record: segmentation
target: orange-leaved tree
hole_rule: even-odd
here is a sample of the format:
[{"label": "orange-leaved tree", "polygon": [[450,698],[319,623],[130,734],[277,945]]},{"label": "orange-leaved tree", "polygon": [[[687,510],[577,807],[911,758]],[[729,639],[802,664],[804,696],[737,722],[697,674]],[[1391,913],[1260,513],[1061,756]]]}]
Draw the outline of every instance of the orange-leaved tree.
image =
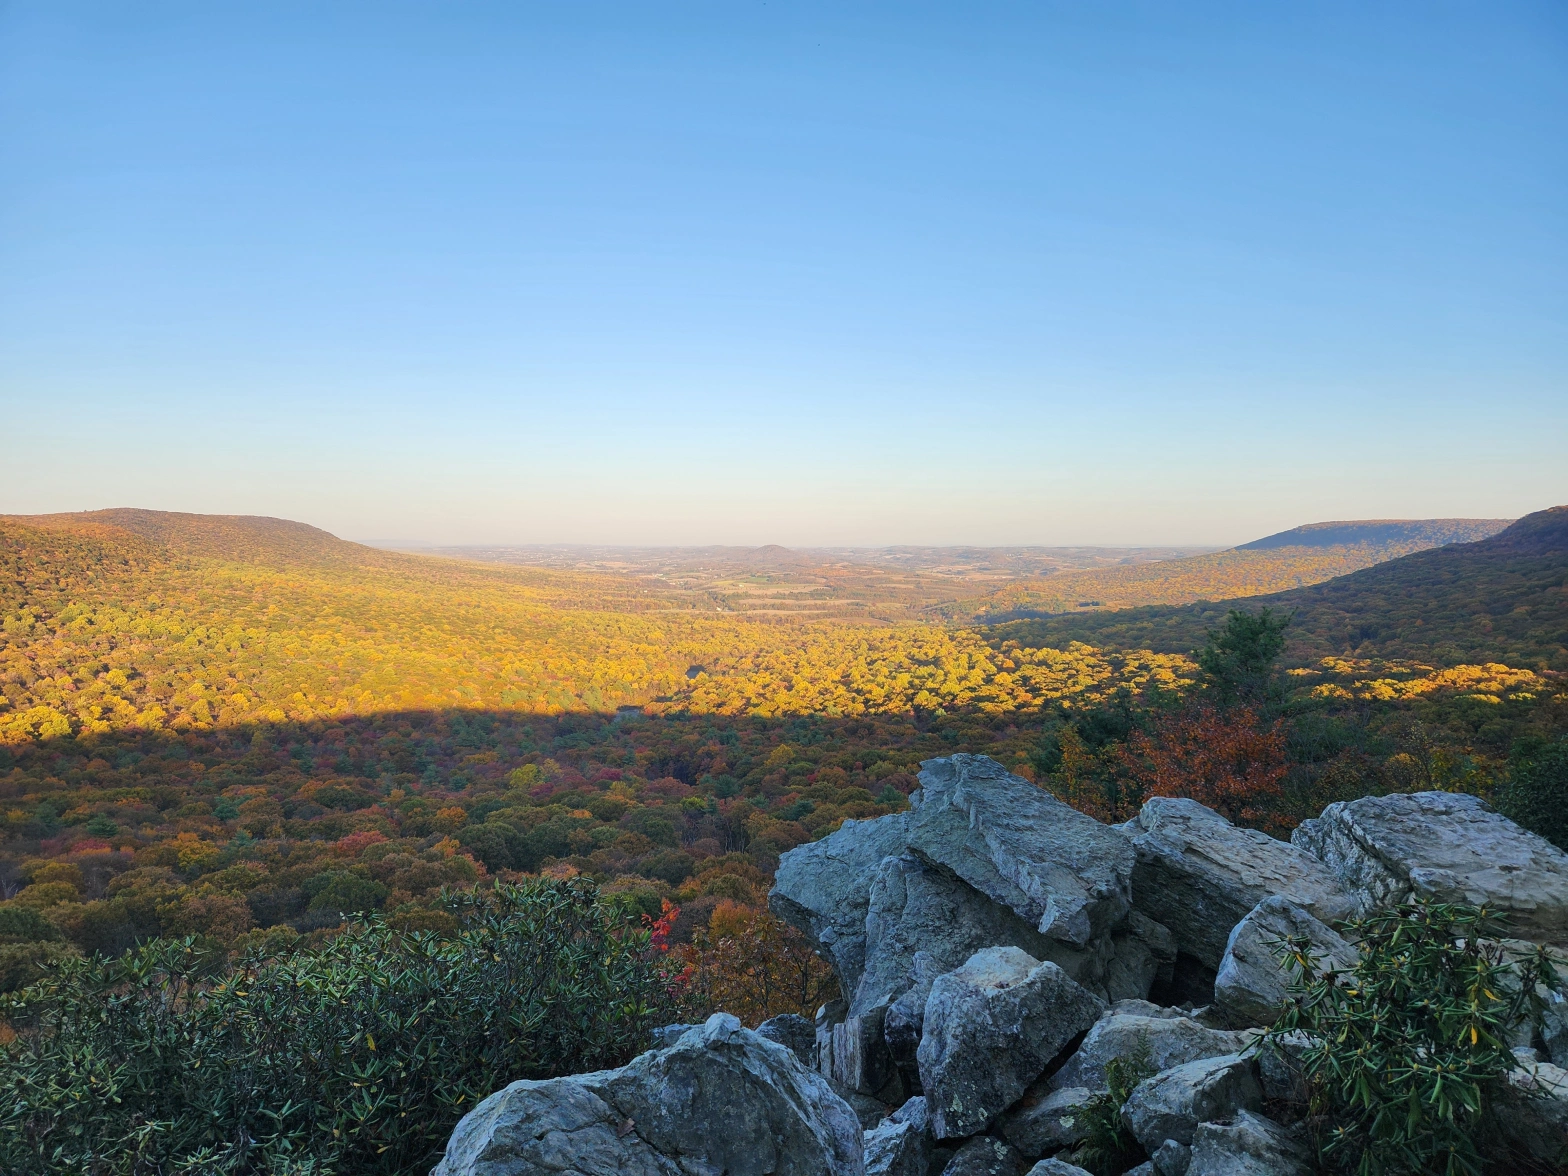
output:
[{"label": "orange-leaved tree", "polygon": [[1157,719],[1150,732],[1136,731],[1118,753],[1122,766],[1141,796],[1172,796],[1192,798],[1235,822],[1278,833],[1288,830],[1289,822],[1279,810],[1286,773],[1285,733],[1279,721],[1262,722],[1256,710],[1246,707],[1221,709],[1200,703]]},{"label": "orange-leaved tree", "polygon": [[838,996],[836,982],[829,966],[814,952],[802,933],[763,911],[726,899],[713,911],[708,928],[697,931],[691,943],[675,947],[671,954],[684,964],[689,978],[687,996],[692,1016],[721,1011],[732,1013],[750,1027],[781,1013],[795,1013],[811,1019],[819,1005]]}]

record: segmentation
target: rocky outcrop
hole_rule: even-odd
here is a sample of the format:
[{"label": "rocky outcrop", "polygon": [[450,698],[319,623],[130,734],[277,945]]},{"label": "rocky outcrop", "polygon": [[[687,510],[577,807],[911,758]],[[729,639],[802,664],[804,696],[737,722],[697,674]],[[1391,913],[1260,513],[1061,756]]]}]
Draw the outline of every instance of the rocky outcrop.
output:
[{"label": "rocky outcrop", "polygon": [[1103,1006],[1099,999],[1074,982],[1056,965],[1035,960],[1017,947],[1000,947],[977,952],[963,967],[937,978],[927,1002],[923,1033],[917,1054],[920,1078],[936,1139],[961,1138],[984,1130],[1021,1095],[1070,1041],[1096,1021]]},{"label": "rocky outcrop", "polygon": [[1186,1176],[1311,1176],[1315,1169],[1307,1150],[1288,1135],[1284,1128],[1265,1117],[1242,1109],[1231,1123],[1202,1123],[1195,1128]]},{"label": "rocky outcrop", "polygon": [[904,851],[907,814],[896,814],[867,821],[849,820],[826,838],[798,847],[781,856],[768,904],[773,913],[805,934],[834,968],[843,994],[853,995],[859,984],[865,964],[865,926],[872,880],[882,859]]},{"label": "rocky outcrop", "polygon": [[1112,957],[1104,969],[1103,982],[1106,997],[1112,1001],[1147,998],[1157,983],[1168,985],[1178,954],[1176,942],[1169,929],[1137,910],[1132,910],[1122,925],[1112,935]]},{"label": "rocky outcrop", "polygon": [[1038,1157],[1056,1150],[1076,1145],[1086,1137],[1088,1127],[1081,1113],[1096,1093],[1082,1086],[1053,1090],[1045,1082],[1038,1082],[999,1120],[998,1129],[1004,1138],[1026,1156]]},{"label": "rocky outcrop", "polygon": [[1234,1054],[1194,1061],[1166,1070],[1138,1084],[1121,1110],[1122,1122],[1147,1152],[1154,1152],[1167,1138],[1191,1146],[1197,1124],[1232,1118],[1241,1110],[1260,1109],[1263,1095],[1253,1060]]},{"label": "rocky outcrop", "polygon": [[990,757],[963,754],[924,762],[909,816],[909,847],[922,858],[947,869],[993,901],[1007,907],[1050,938],[1080,949],[1105,936],[1122,921],[1131,905],[1129,878],[1133,864],[1132,848],[1121,835],[1051,796],[1048,792],[1010,773]]},{"label": "rocky outcrop", "polygon": [[1231,929],[1265,897],[1283,896],[1327,923],[1353,915],[1356,906],[1334,871],[1303,849],[1277,840],[1259,831],[1237,827],[1219,814],[1189,799],[1160,797],[1146,801],[1136,821],[1122,827],[1131,835],[1137,859],[1132,878],[1136,908],[1169,929],[1179,949],[1211,968],[1219,967]]},{"label": "rocky outcrop", "polygon": [[745,1030],[733,1016],[717,1014],[666,1049],[645,1052],[623,1068],[541,1081],[517,1081],[486,1099],[460,1121],[433,1176],[673,1176],[681,1172],[722,1172],[743,1176],[860,1176],[863,1169],[861,1129],[852,1112],[817,1074],[803,1067],[790,1049]]},{"label": "rocky outcrop", "polygon": [[1096,1093],[1108,1090],[1104,1067],[1114,1057],[1131,1057],[1146,1050],[1149,1064],[1157,1071],[1164,1071],[1191,1061],[1240,1052],[1252,1041],[1251,1035],[1208,1027],[1174,1009],[1163,1009],[1144,1001],[1126,1001],[1113,1006],[1095,1022],[1077,1051],[1048,1081],[1053,1089],[1085,1088]]},{"label": "rocky outcrop", "polygon": [[1356,949],[1337,932],[1288,899],[1274,895],[1261,902],[1231,930],[1214,984],[1215,1004],[1233,1025],[1268,1026],[1277,1018],[1295,975],[1281,960],[1282,942],[1290,938],[1305,937],[1310,940],[1314,972],[1351,970],[1360,957]]},{"label": "rocky outcrop", "polygon": [[1485,903],[1510,919],[1512,935],[1539,942],[1568,943],[1568,854],[1502,816],[1478,797],[1457,793],[1425,792],[1368,798],[1328,805],[1319,818],[1303,822],[1292,835],[1292,844],[1326,864],[1354,894],[1362,913],[1393,906],[1415,897],[1477,905]]}]

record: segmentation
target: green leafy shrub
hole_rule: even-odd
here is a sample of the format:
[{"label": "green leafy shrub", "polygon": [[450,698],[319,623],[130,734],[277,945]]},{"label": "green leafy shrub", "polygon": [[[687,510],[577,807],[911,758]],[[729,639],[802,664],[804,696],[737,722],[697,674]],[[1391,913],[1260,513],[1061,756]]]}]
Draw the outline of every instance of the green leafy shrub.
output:
[{"label": "green leafy shrub", "polygon": [[1505,1077],[1515,1063],[1509,1044],[1509,1027],[1540,1013],[1538,986],[1560,987],[1545,949],[1511,963],[1498,940],[1505,930],[1503,921],[1485,908],[1417,901],[1340,926],[1360,946],[1361,958],[1352,971],[1335,973],[1317,968],[1308,938],[1286,940],[1284,958],[1295,975],[1292,1000],[1270,1034],[1277,1041],[1299,1029],[1311,1040],[1298,1059],[1310,1088],[1323,1159],[1335,1168],[1369,1176],[1424,1173],[1472,1176],[1483,1171],[1483,1158],[1499,1158],[1507,1151],[1496,1130],[1492,1110],[1511,1095]]},{"label": "green leafy shrub", "polygon": [[1517,750],[1507,779],[1496,796],[1498,810],[1524,827],[1548,839],[1560,848],[1568,849],[1568,739],[1561,739],[1551,744],[1523,747]]},{"label": "green leafy shrub", "polygon": [[669,982],[651,935],[586,882],[545,879],[447,897],[461,928],[450,936],[399,931],[372,917],[320,946],[225,967],[193,941],[154,940],[116,960],[67,960],[10,1005],[19,1036],[0,1056],[0,1172],[102,1176],[186,1172],[231,1176],[263,1172],[424,1173],[433,1164],[458,1118],[506,1082],[619,1065],[642,1047],[670,1005]]},{"label": "green leafy shrub", "polygon": [[1144,1152],[1137,1141],[1122,1123],[1121,1110],[1136,1087],[1155,1073],[1148,1042],[1144,1038],[1130,1053],[1110,1059],[1105,1068],[1107,1091],[1095,1095],[1078,1114],[1087,1135],[1072,1156],[1073,1162],[1100,1176],[1118,1176],[1144,1159]]}]

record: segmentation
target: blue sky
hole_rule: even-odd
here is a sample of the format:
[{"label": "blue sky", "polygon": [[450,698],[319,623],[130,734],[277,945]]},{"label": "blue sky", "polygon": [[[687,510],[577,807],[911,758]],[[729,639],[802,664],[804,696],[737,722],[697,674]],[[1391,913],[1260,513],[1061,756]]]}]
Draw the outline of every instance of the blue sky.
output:
[{"label": "blue sky", "polygon": [[83,3],[0,1],[0,512],[131,506],[298,517],[348,537],[448,542],[1233,543],[1311,520],[1370,517],[1511,516],[1568,499],[1568,12],[1562,4],[953,4]]}]

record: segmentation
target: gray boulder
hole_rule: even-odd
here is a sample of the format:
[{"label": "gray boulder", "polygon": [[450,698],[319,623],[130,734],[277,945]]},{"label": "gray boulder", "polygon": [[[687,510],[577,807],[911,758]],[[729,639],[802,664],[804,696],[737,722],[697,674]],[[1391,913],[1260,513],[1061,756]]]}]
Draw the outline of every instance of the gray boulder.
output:
[{"label": "gray boulder", "polygon": [[1285,897],[1272,896],[1263,900],[1232,929],[1215,979],[1215,1003],[1231,1024],[1266,1026],[1276,1021],[1294,975],[1280,959],[1280,943],[1290,937],[1305,936],[1311,940],[1314,971],[1349,971],[1359,959],[1358,950],[1334,930]]},{"label": "gray boulder", "polygon": [[1096,1094],[1108,1090],[1104,1068],[1112,1058],[1133,1056],[1142,1048],[1148,1049],[1149,1062],[1157,1072],[1200,1059],[1238,1053],[1249,1045],[1253,1037],[1247,1033],[1211,1028],[1175,1010],[1165,1010],[1138,1000],[1115,1004],[1094,1023],[1077,1051],[1048,1081],[1053,1089],[1085,1088]]},{"label": "gray boulder", "polygon": [[885,857],[903,852],[907,814],[899,813],[867,821],[849,820],[828,837],[790,850],[781,856],[768,906],[775,915],[801,931],[834,968],[843,994],[854,994],[859,984],[865,961],[865,929],[870,887],[877,867]]},{"label": "gray boulder", "polygon": [[1087,1128],[1082,1116],[1083,1110],[1096,1094],[1083,1086],[1052,1090],[1045,1082],[1035,1082],[1015,1105],[1005,1112],[997,1125],[1001,1135],[1026,1156],[1038,1157],[1060,1149],[1074,1146],[1086,1138]]},{"label": "gray boulder", "polygon": [[1167,1139],[1150,1155],[1150,1162],[1159,1176],[1186,1176],[1191,1162],[1191,1148],[1173,1139]]},{"label": "gray boulder", "polygon": [[1549,1001],[1543,1015],[1541,1027],[1541,1036],[1550,1060],[1556,1065],[1568,1067],[1568,1001],[1562,994],[1554,993],[1549,995]]},{"label": "gray boulder", "polygon": [[1478,797],[1458,793],[1424,792],[1374,797],[1328,805],[1319,818],[1303,822],[1292,835],[1292,843],[1326,864],[1356,896],[1362,914],[1396,905],[1415,897],[1479,905],[1484,902],[1510,919],[1513,934],[1537,942],[1568,942],[1568,854],[1499,814]]},{"label": "gray boulder", "polygon": [[804,1066],[815,1069],[816,1031],[812,1022],[797,1014],[782,1014],[762,1022],[757,1028],[758,1035],[783,1045],[792,1050]]},{"label": "gray boulder", "polygon": [[1057,1158],[1048,1158],[1038,1162],[1028,1171],[1027,1176],[1093,1176],[1087,1170]]},{"label": "gray boulder", "polygon": [[905,1093],[899,1072],[885,1041],[884,1030],[885,1007],[877,1007],[860,1016],[850,1016],[829,1028],[819,1047],[819,1068],[830,1078],[843,1086],[886,1102],[901,1102]]},{"label": "gray boulder", "polygon": [[1131,905],[1132,848],[1122,835],[1074,809],[985,756],[962,754],[923,762],[919,790],[911,796],[908,831],[910,848],[924,859],[948,869],[984,895],[1010,909],[1051,938],[1082,949],[1120,924]]},{"label": "gray boulder", "polygon": [[1333,871],[1306,851],[1254,830],[1237,827],[1219,814],[1190,799],[1159,797],[1146,801],[1132,830],[1137,863],[1133,873],[1133,898],[1138,909],[1170,930],[1179,949],[1211,968],[1219,967],[1231,929],[1264,898],[1280,894],[1327,923],[1351,916],[1356,906]]},{"label": "gray boulder", "polygon": [[1256,1054],[1261,1082],[1266,1099],[1299,1104],[1306,1103],[1310,1094],[1304,1064],[1304,1055],[1315,1043],[1315,1039],[1303,1031],[1298,1030],[1275,1037],[1260,1041]]},{"label": "gray boulder", "polygon": [[931,1144],[930,1137],[920,1124],[909,1121],[896,1121],[891,1118],[863,1134],[863,1151],[866,1176],[926,1176],[930,1162]]},{"label": "gray boulder", "polygon": [[886,859],[876,868],[869,892],[865,928],[866,956],[860,983],[851,995],[849,1016],[857,1016],[892,1002],[916,984],[915,955],[925,954],[925,971],[933,977],[961,966],[978,950],[992,946],[1017,946],[1038,959],[1046,959],[1052,942],[1007,907],[999,905],[947,870],[907,853]]},{"label": "gray boulder", "polygon": [[1518,1097],[1496,1107],[1499,1124],[1512,1141],[1526,1149],[1537,1159],[1555,1164],[1568,1163],[1568,1070],[1550,1063],[1523,1061],[1508,1074],[1509,1085]]},{"label": "gray boulder", "polygon": [[1004,1141],[987,1136],[980,1136],[968,1140],[959,1147],[956,1153],[943,1169],[942,1176],[1022,1176],[1028,1163],[1017,1151]]},{"label": "gray boulder", "polygon": [[849,1108],[833,1094],[823,1077],[803,1067],[790,1050],[743,1028],[733,1016],[718,1013],[669,1048],[644,1053],[623,1068],[541,1081],[517,1081],[487,1098],[459,1122],[432,1176],[677,1176],[681,1173],[723,1172],[741,1176],[859,1176],[863,1170],[861,1130]]},{"label": "gray boulder", "polygon": [[923,1035],[917,1053],[919,1075],[937,1139],[959,1138],[983,1131],[1023,1094],[1068,1042],[1095,1022],[1104,1004],[1050,962],[1041,963],[1014,946],[980,950],[963,966],[936,979],[926,1004]]},{"label": "gray boulder", "polygon": [[651,1036],[653,1049],[666,1048],[673,1045],[688,1031],[698,1026],[688,1023],[674,1023],[653,1029]]},{"label": "gray boulder", "polygon": [[1185,1176],[1311,1176],[1315,1169],[1307,1150],[1290,1137],[1282,1127],[1270,1120],[1247,1110],[1239,1110],[1231,1124],[1207,1122],[1198,1125],[1194,1131],[1190,1162]]},{"label": "gray boulder", "polygon": [[1233,1118],[1240,1109],[1256,1110],[1261,1107],[1262,1093],[1254,1060],[1234,1054],[1186,1063],[1155,1075],[1136,1086],[1121,1111],[1122,1122],[1148,1153],[1170,1138],[1191,1146],[1198,1123]]},{"label": "gray boulder", "polygon": [[906,1089],[916,1091],[920,1089],[917,1052],[923,1031],[925,1006],[935,979],[949,969],[940,969],[925,952],[915,952],[911,987],[888,1006],[883,1018],[883,1039],[894,1065],[898,1067]]}]

